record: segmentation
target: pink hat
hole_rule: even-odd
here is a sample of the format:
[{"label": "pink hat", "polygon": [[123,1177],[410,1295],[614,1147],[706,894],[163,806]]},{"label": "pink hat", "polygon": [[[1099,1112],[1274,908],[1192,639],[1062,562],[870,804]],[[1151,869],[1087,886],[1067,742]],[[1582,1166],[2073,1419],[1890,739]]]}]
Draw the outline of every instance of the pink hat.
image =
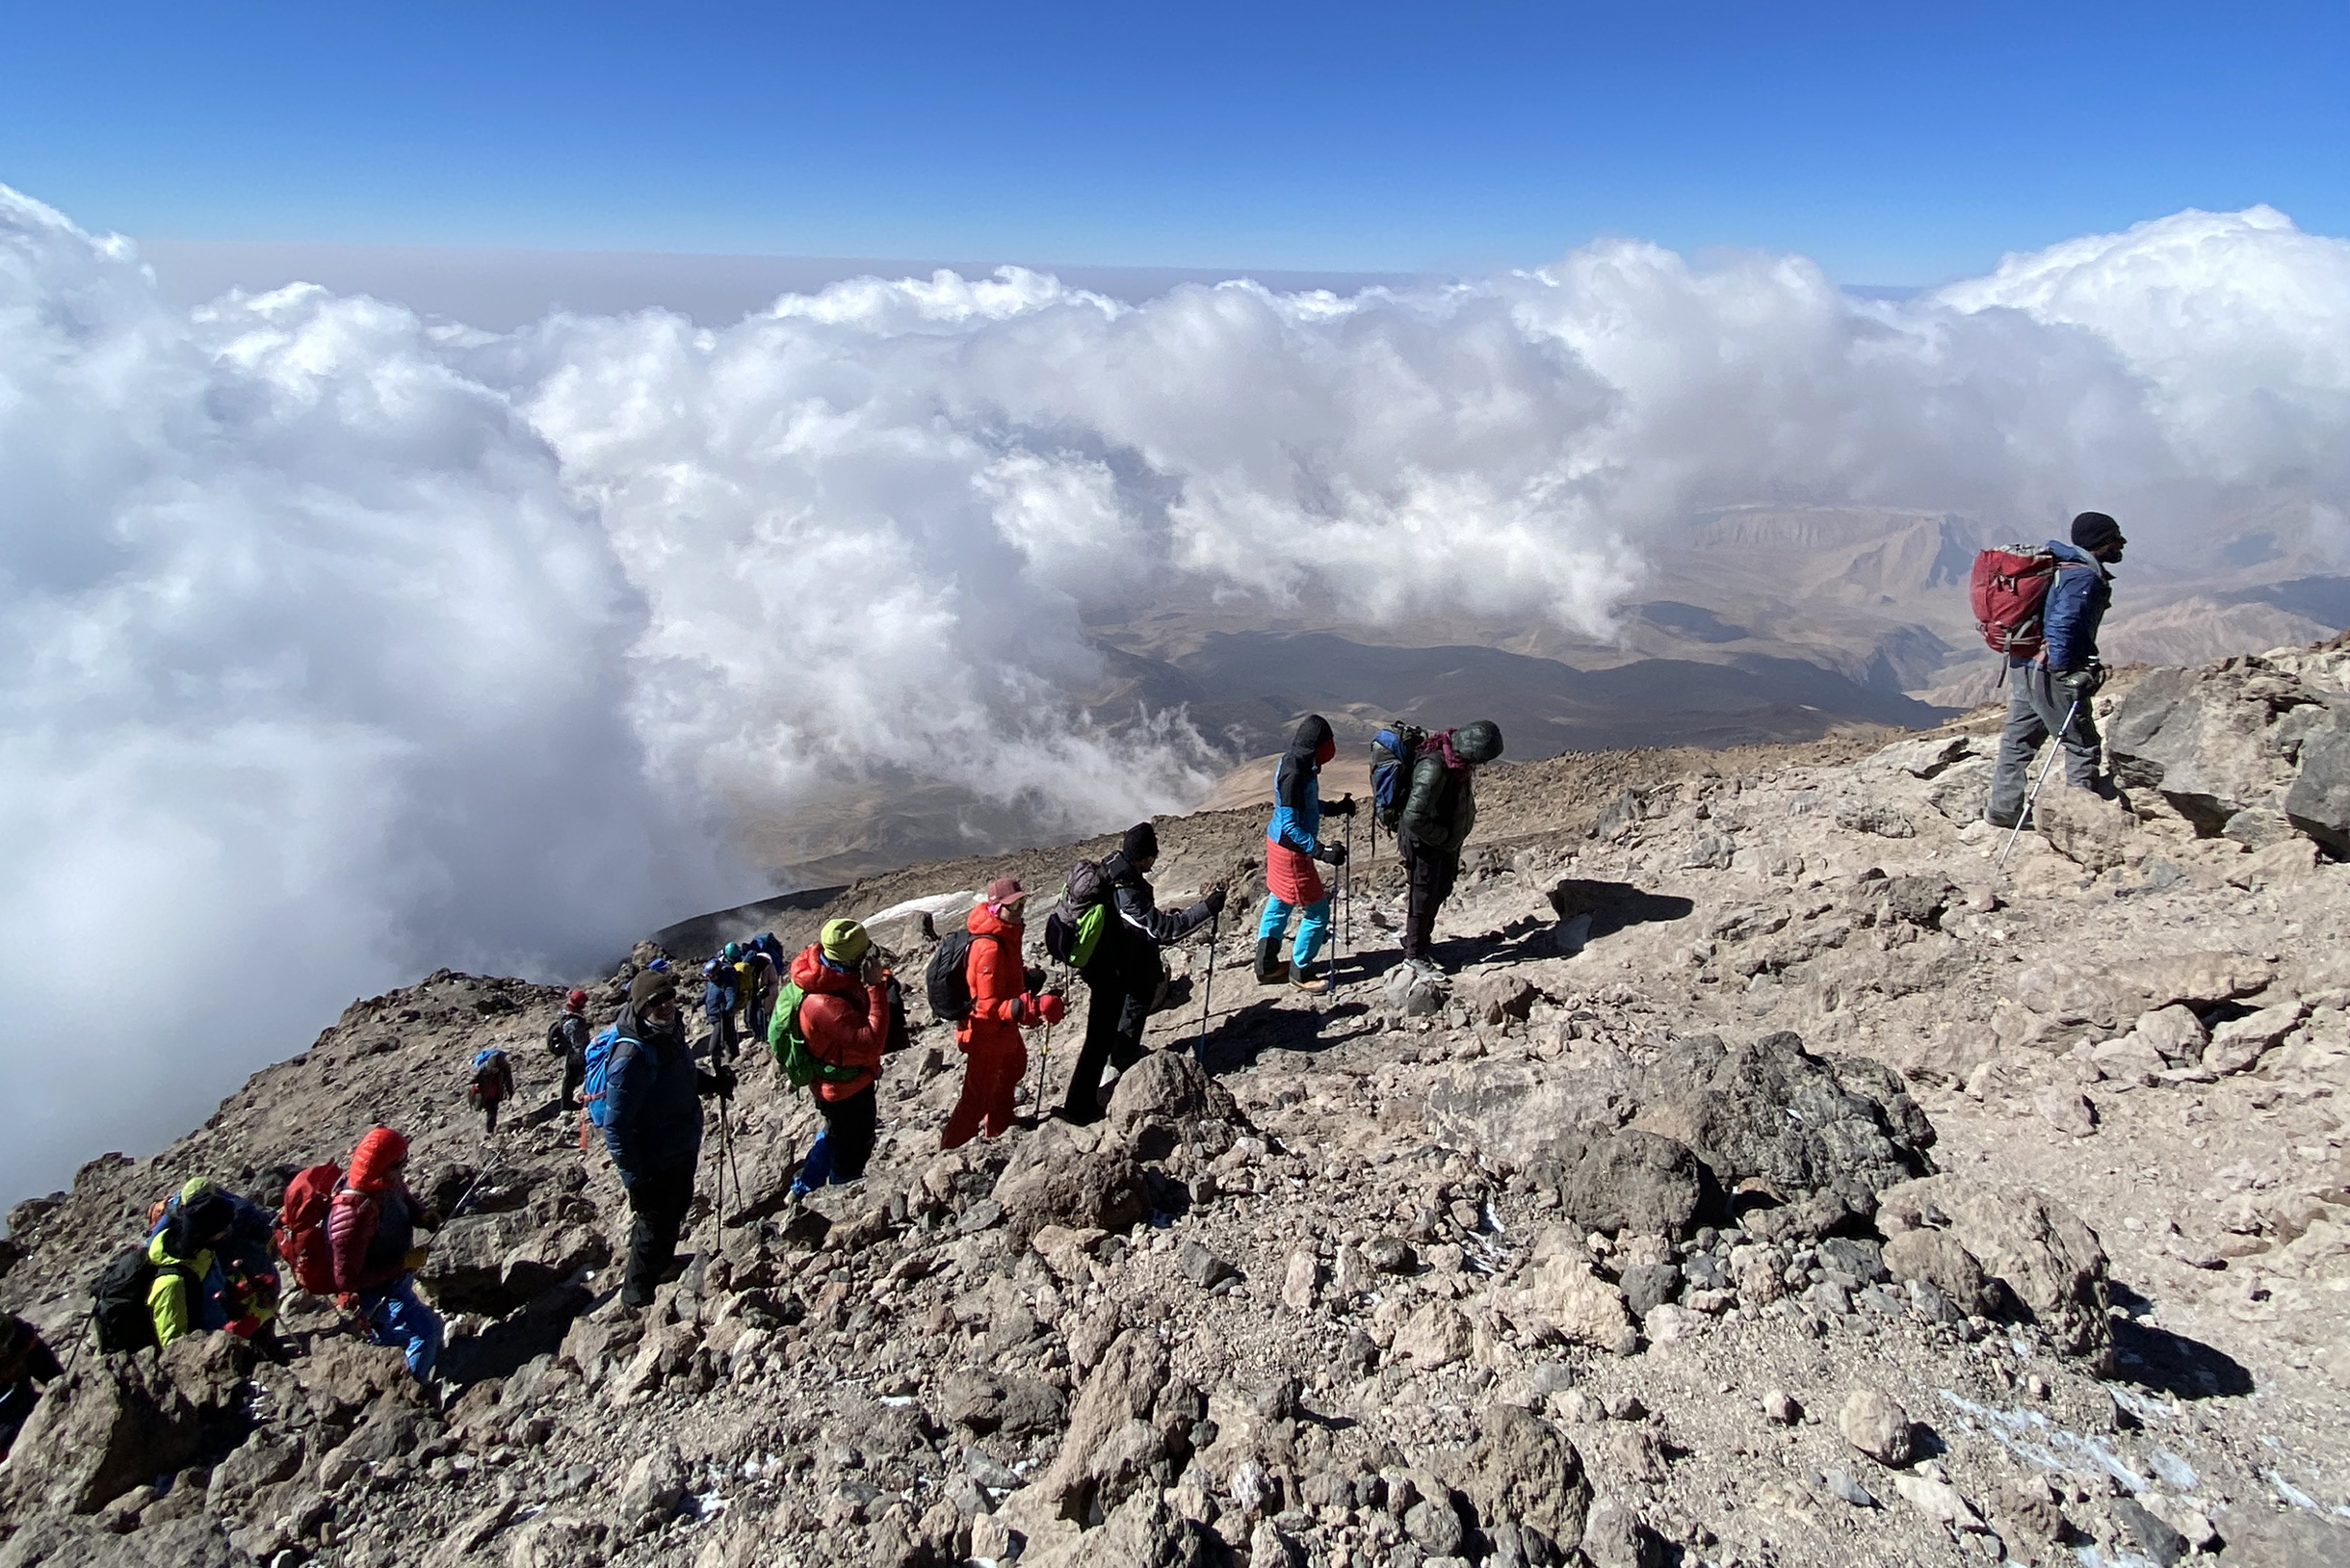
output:
[{"label": "pink hat", "polygon": [[1003,876],[990,881],[984,890],[983,899],[986,903],[1002,907],[1026,898],[1026,889],[1016,877]]}]

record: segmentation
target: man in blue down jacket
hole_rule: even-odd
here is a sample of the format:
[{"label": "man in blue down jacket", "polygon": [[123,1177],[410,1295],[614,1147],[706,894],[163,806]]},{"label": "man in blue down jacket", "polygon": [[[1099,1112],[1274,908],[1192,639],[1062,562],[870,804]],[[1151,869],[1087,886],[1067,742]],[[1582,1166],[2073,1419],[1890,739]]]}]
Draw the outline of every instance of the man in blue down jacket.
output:
[{"label": "man in blue down jacket", "polygon": [[2008,673],[2010,695],[1986,817],[1995,827],[2014,828],[2024,809],[2030,760],[2041,744],[2053,735],[2064,749],[2066,783],[2110,797],[2113,785],[2098,771],[2102,745],[2090,702],[2105,676],[2098,656],[2098,633],[2112,597],[2109,565],[2120,562],[2127,540],[2113,517],[2095,511],[2078,514],[2071,526],[2071,543],[2050,540],[2048,547],[2058,558],[2058,573],[2043,607],[2044,647],[2037,656],[2011,656]]},{"label": "man in blue down jacket", "polygon": [[633,1215],[622,1300],[633,1309],[651,1305],[656,1286],[678,1275],[675,1244],[693,1195],[697,1157],[703,1135],[702,1095],[730,1096],[736,1084],[732,1070],[721,1062],[713,1073],[701,1072],[688,1044],[672,975],[647,969],[632,981],[628,1003],[616,1022],[606,1084],[609,1112],[603,1137],[625,1189]]}]

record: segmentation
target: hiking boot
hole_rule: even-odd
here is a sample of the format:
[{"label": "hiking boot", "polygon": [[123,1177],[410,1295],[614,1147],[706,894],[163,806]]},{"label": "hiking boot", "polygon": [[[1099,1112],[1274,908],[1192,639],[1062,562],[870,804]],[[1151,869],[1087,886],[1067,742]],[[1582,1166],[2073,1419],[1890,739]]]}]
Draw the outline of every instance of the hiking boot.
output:
[{"label": "hiking boot", "polygon": [[1296,965],[1292,976],[1292,982],[1297,989],[1312,994],[1322,994],[1330,990],[1331,984],[1323,966],[1309,962]]},{"label": "hiking boot", "polygon": [[1446,978],[1448,973],[1444,967],[1426,954],[1405,959],[1406,964],[1423,977],[1432,980],[1441,980]]},{"label": "hiking boot", "polygon": [[1281,940],[1279,935],[1259,938],[1256,951],[1255,963],[1256,978],[1261,984],[1276,984],[1289,978],[1289,966],[1279,952]]}]

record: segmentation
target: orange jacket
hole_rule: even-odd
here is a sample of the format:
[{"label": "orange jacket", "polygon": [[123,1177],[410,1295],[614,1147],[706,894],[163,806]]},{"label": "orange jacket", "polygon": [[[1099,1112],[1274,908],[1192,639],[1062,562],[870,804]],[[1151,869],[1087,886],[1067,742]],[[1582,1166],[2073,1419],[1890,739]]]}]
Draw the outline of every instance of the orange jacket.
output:
[{"label": "orange jacket", "polygon": [[[855,1077],[836,1083],[819,1077],[813,1087],[822,1098],[835,1102],[850,1098],[874,1083],[889,1037],[891,1014],[887,989],[882,985],[863,986],[856,975],[826,965],[817,945],[811,944],[793,958],[790,978],[806,994],[798,1009],[799,1026],[813,1055],[832,1066],[863,1068]],[[862,1009],[857,999],[864,992]]]},{"label": "orange jacket", "polygon": [[981,901],[970,910],[965,927],[974,935],[966,962],[966,980],[974,1003],[970,1013],[957,1029],[956,1041],[967,1049],[976,1033],[986,1034],[1026,1022],[1034,1023],[1041,1020],[1023,1018],[1022,999],[1027,989],[1022,954],[1024,924],[999,916],[993,906]]}]

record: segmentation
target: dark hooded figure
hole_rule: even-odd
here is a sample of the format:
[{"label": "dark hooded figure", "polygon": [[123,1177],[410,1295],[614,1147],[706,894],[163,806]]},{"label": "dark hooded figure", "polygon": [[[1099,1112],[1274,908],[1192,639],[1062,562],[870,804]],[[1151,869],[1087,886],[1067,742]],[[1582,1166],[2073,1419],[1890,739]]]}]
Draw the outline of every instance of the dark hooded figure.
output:
[{"label": "dark hooded figure", "polygon": [[[1336,753],[1332,730],[1320,714],[1309,715],[1299,725],[1276,771],[1274,810],[1266,831],[1266,898],[1257,934],[1256,970],[1259,982],[1270,984],[1289,977],[1301,990],[1326,992],[1331,982],[1314,962],[1329,931],[1331,898],[1317,862],[1342,867],[1347,855],[1344,845],[1324,844],[1319,834],[1323,815],[1350,818],[1356,809],[1350,796],[1326,807],[1319,798],[1319,773]],[[1279,950],[1292,909],[1300,914],[1291,963],[1284,964]]]},{"label": "dark hooded figure", "polygon": [[1491,720],[1479,720],[1427,737],[1417,751],[1397,831],[1397,846],[1407,873],[1408,900],[1402,949],[1405,962],[1432,975],[1443,973],[1431,954],[1433,925],[1438,911],[1456,882],[1461,851],[1476,819],[1473,778],[1476,768],[1498,759],[1504,750],[1501,731]]},{"label": "dark hooded figure", "polygon": [[1219,881],[1199,902],[1179,913],[1159,911],[1148,875],[1158,862],[1159,845],[1154,826],[1145,821],[1127,829],[1120,849],[1101,862],[1110,910],[1092,956],[1079,971],[1090,993],[1085,1032],[1058,1115],[1072,1123],[1088,1124],[1101,1119],[1100,1089],[1104,1069],[1113,1061],[1123,1070],[1140,1059],[1142,1030],[1166,980],[1158,950],[1180,941],[1221,912],[1227,892]]}]

